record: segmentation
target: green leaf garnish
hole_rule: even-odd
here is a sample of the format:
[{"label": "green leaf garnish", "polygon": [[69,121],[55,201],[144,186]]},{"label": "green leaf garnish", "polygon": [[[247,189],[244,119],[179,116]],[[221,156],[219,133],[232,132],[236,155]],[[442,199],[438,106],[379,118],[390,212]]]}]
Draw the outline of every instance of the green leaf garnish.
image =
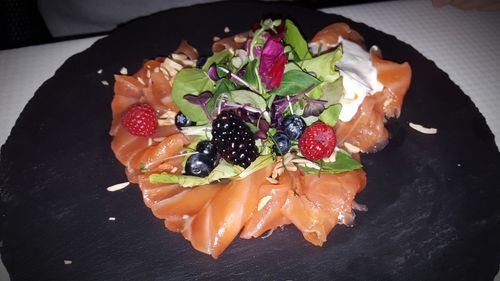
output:
[{"label": "green leaf garnish", "polygon": [[309,88],[319,84],[320,82],[318,79],[307,73],[298,69],[292,69],[284,74],[281,83],[280,87],[275,89],[270,92],[280,96],[289,96],[298,94],[308,89]]},{"label": "green leaf garnish", "polygon": [[350,155],[348,153],[341,150],[336,151],[336,161],[334,162],[313,161],[321,167],[321,171],[313,168],[305,167],[302,168],[305,173],[312,174],[316,174],[320,172],[323,173],[333,173],[333,174],[346,172],[362,168],[363,167],[361,163],[357,161]]},{"label": "green leaf garnish", "polygon": [[259,60],[257,59],[253,59],[255,60],[252,60],[247,64],[245,73],[242,78],[244,80],[249,84],[260,92],[263,88],[261,84],[261,80],[258,74]]},{"label": "green leaf garnish", "polygon": [[273,154],[269,154],[267,155],[263,155],[259,156],[251,163],[249,167],[248,167],[236,177],[240,178],[244,178],[257,171],[273,163],[274,163],[274,159]]},{"label": "green leaf garnish", "polygon": [[286,29],[284,40],[285,44],[291,46],[293,50],[294,54],[293,61],[301,61],[305,59],[309,59],[313,57],[310,54],[306,40],[303,37],[296,25],[290,20],[286,19],[285,23]]},{"label": "green leaf garnish", "polygon": [[332,82],[338,79],[340,75],[335,65],[342,57],[342,49],[343,48],[339,47],[333,51],[326,53],[308,60],[301,61],[301,66],[305,71],[314,73],[319,80],[327,82]]},{"label": "green leaf garnish", "polygon": [[327,108],[320,114],[319,119],[328,125],[334,127],[336,124],[342,108],[342,106],[339,102],[338,104],[332,105]]},{"label": "green leaf garnish", "polygon": [[192,187],[201,185],[205,185],[218,180],[234,177],[241,173],[244,169],[238,166],[232,165],[222,159],[219,164],[212,171],[207,177],[199,177],[187,175],[176,175],[170,174],[163,172],[159,174],[151,174],[149,177],[149,181],[154,184],[159,183],[163,183],[167,184],[172,183],[177,183],[183,187]]},{"label": "green leaf garnish", "polygon": [[229,60],[233,55],[229,49],[224,49],[223,51],[217,52],[208,58],[202,68],[202,70],[207,71],[208,71],[208,69],[213,63],[218,64],[220,64],[229,61]]},{"label": "green leaf garnish", "polygon": [[216,82],[214,91],[213,96],[208,102],[206,107],[208,112],[213,112],[218,104],[219,101],[222,94],[227,93],[237,88],[235,84],[230,80],[226,78],[222,78]]},{"label": "green leaf garnish", "polygon": [[252,92],[253,91],[243,90],[235,90],[228,93],[228,97],[230,102],[237,103],[243,105],[248,105],[258,109],[262,111],[262,112],[266,110],[267,106],[265,99],[261,96]]},{"label": "green leaf garnish", "polygon": [[196,96],[205,91],[213,91],[215,84],[208,76],[207,73],[200,69],[194,68],[183,68],[176,76],[172,88],[172,96],[175,103],[183,113],[190,119],[200,124],[208,123],[208,119],[199,106],[191,103],[184,99],[184,95],[196,95]]}]

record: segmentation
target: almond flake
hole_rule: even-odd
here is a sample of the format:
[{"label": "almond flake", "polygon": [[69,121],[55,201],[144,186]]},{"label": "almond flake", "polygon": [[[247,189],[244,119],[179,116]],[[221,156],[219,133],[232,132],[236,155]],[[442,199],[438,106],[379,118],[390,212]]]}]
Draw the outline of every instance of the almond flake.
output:
[{"label": "almond flake", "polygon": [[272,198],[272,196],[270,195],[263,197],[259,202],[257,209],[259,212]]},{"label": "almond flake", "polygon": [[425,134],[435,134],[437,133],[437,129],[435,128],[428,128],[424,127],[421,125],[410,122],[409,125],[409,126],[415,130]]},{"label": "almond flake", "polygon": [[109,86],[109,82],[105,80],[102,80],[101,83],[102,84],[106,86]]},{"label": "almond flake", "polygon": [[271,177],[267,177],[266,179],[269,183],[273,184],[277,184],[279,183],[277,179],[276,181],[276,179]]},{"label": "almond flake", "polygon": [[146,84],[142,78],[141,77],[137,77],[137,79],[141,84],[146,85]]},{"label": "almond flake", "polygon": [[148,142],[147,145],[150,146],[153,144],[153,139],[152,138],[148,138]]},{"label": "almond flake", "polygon": [[178,171],[178,168],[177,167],[173,167],[170,171],[170,173],[174,173]]},{"label": "almond flake", "polygon": [[72,261],[70,260],[64,260],[64,264],[67,265],[73,264],[72,263]]},{"label": "almond flake", "polygon": [[108,220],[110,221],[114,221],[117,219],[114,217],[109,217]]},{"label": "almond flake", "polygon": [[175,121],[171,119],[158,119],[158,125],[161,126],[169,126],[175,124]]},{"label": "almond flake", "polygon": [[120,70],[120,74],[125,75],[129,74],[128,73],[128,71],[126,67],[122,67]]},{"label": "almond flake", "polygon": [[247,39],[247,37],[243,35],[239,34],[238,34],[236,35],[235,35],[233,40],[235,41],[233,42],[240,43],[244,43]]},{"label": "almond flake", "polygon": [[361,152],[361,149],[358,147],[347,142],[344,142],[344,145],[347,150],[351,153],[357,153]]},{"label": "almond flake", "polygon": [[181,60],[179,61],[187,60],[188,58],[187,56],[183,54],[178,54],[174,53],[171,55],[174,60]]},{"label": "almond flake", "polygon": [[230,31],[229,27],[226,26],[224,29],[224,31],[225,33],[229,33]]},{"label": "almond flake", "polygon": [[111,186],[107,188],[108,191],[113,192],[120,190],[126,187],[131,183],[129,182],[123,182],[125,183],[116,184]]},{"label": "almond flake", "polygon": [[146,73],[146,76],[149,78],[151,78],[151,71],[148,69]]},{"label": "almond flake", "polygon": [[103,69],[101,69],[97,70],[98,75],[99,74],[102,74],[103,73]]},{"label": "almond flake", "polygon": [[219,41],[221,38],[217,36],[214,36],[213,39],[214,42]]}]

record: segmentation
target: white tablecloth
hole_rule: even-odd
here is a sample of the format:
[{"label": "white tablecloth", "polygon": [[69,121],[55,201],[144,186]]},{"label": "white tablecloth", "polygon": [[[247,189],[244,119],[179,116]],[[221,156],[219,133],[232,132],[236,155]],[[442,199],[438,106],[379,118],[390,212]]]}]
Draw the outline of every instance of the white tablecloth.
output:
[{"label": "white tablecloth", "polygon": [[[398,1],[323,9],[324,12],[340,14],[395,36],[411,45],[449,74],[450,78],[471,98],[484,116],[493,133],[497,136],[495,141],[499,147],[500,123],[500,50],[500,12],[462,11],[452,7],[433,8],[430,1]],[[90,38],[9,50],[0,52],[0,144],[4,143],[15,121],[26,104],[40,85],[54,74],[55,70],[70,56],[86,49],[99,38]],[[5,275],[0,274],[0,280],[7,280]],[[494,280],[500,281],[499,277]]]}]

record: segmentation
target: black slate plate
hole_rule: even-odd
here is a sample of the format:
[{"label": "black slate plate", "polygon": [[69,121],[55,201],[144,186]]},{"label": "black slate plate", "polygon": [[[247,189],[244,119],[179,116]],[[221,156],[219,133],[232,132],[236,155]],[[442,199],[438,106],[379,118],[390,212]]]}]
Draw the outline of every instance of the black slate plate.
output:
[{"label": "black slate plate", "polygon": [[[36,93],[24,110],[1,152],[0,174],[2,258],[13,280],[228,280],[287,280],[492,280],[499,264],[499,186],[496,180],[500,159],[492,134],[474,104],[444,73],[410,46],[391,36],[345,18],[287,5],[264,4],[219,3],[163,12],[122,26],[87,50],[70,58]],[[400,119],[390,123],[393,139],[381,153],[363,156],[363,160],[368,176],[368,188],[358,196],[358,201],[369,206],[369,212],[358,214],[356,228],[336,227],[323,248],[308,244],[296,229],[290,226],[266,239],[235,240],[218,261],[194,250],[179,234],[168,232],[143,204],[140,191],[134,186],[111,194],[105,187],[126,180],[123,169],[111,153],[108,133],[111,117],[110,106],[112,88],[101,85],[102,78],[112,82],[112,74],[125,65],[131,72],[139,68],[144,59],[170,53],[183,37],[207,55],[213,35],[224,36],[223,28],[228,25],[233,32],[247,30],[253,22],[271,15],[284,15],[293,19],[308,38],[330,22],[345,21],[365,36],[367,43],[380,46],[385,57],[398,61],[409,61],[415,74]],[[409,121],[439,128],[438,135],[425,135],[408,128]],[[72,265],[64,265],[64,260],[72,260]],[[108,221],[108,217],[116,217],[117,221]],[[105,74],[95,73],[102,67]]]}]

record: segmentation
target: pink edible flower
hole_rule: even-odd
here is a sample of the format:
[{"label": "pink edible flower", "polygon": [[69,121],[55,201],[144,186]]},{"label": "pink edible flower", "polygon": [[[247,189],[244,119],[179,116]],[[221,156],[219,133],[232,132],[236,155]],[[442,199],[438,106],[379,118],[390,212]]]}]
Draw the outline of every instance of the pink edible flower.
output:
[{"label": "pink edible flower", "polygon": [[280,42],[282,36],[279,35],[270,37],[264,45],[260,58],[259,73],[265,85],[268,90],[275,88],[279,88],[283,76],[285,65],[287,61],[287,57],[284,53],[284,46]]}]

